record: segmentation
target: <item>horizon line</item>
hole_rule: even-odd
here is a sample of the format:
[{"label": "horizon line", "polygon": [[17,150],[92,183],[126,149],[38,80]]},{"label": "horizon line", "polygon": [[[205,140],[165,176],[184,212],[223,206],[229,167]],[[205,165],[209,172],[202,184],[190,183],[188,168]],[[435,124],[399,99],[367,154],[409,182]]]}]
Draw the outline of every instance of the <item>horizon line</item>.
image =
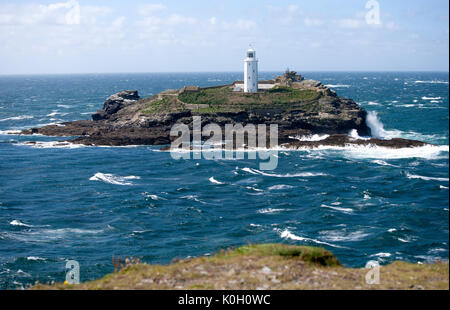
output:
[{"label": "horizon line", "polygon": [[[11,76],[22,76],[65,75],[105,75],[128,74],[188,74],[229,73],[243,73],[240,71],[153,71],[155,72],[147,71],[139,71],[137,72],[85,72],[73,73],[69,72],[53,73],[0,73],[0,77]],[[309,73],[445,73],[449,74],[449,70],[382,70],[305,70],[301,72],[296,71],[301,74],[302,72]],[[262,71],[259,71],[259,73],[276,73],[283,72],[286,70],[266,70]]]}]

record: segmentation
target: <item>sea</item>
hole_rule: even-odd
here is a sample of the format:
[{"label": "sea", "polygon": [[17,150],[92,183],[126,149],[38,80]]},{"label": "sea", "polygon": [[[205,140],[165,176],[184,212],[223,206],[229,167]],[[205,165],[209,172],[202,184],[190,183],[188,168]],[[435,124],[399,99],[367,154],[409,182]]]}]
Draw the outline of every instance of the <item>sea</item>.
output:
[{"label": "sea", "polygon": [[[67,260],[76,260],[80,265],[80,281],[100,278],[114,270],[113,257],[135,257],[149,264],[166,264],[175,259],[213,255],[220,250],[255,243],[280,243],[323,247],[333,252],[344,266],[361,268],[373,259],[383,265],[398,260],[421,264],[449,259],[449,72],[300,72],[304,77],[318,80],[336,91],[339,96],[353,99],[370,114],[367,121],[375,137],[390,139],[397,137],[421,140],[435,145],[405,149],[387,149],[373,146],[359,147],[324,147],[316,149],[277,150],[278,166],[273,171],[263,171],[255,159],[174,159],[169,152],[161,152],[159,146],[99,147],[56,143],[68,137],[47,137],[39,135],[17,135],[22,129],[90,118],[92,113],[100,109],[108,96],[122,90],[137,90],[143,98],[167,89],[177,89],[187,85],[209,86],[229,83],[242,78],[240,72],[212,73],[170,73],[0,76],[0,289],[21,289],[36,282],[65,281]],[[271,79],[282,72],[262,72],[259,79]],[[324,136],[317,135],[298,139],[321,140]],[[33,146],[26,141],[37,141]]]}]

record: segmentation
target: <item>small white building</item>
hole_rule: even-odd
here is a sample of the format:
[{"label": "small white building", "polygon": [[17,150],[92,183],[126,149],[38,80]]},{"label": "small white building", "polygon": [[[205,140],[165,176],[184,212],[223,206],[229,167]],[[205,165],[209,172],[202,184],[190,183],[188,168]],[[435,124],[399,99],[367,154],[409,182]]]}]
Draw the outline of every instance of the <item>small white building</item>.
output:
[{"label": "small white building", "polygon": [[257,93],[258,91],[258,61],[256,58],[256,52],[251,47],[247,52],[246,57],[244,61],[244,92],[249,93]]}]

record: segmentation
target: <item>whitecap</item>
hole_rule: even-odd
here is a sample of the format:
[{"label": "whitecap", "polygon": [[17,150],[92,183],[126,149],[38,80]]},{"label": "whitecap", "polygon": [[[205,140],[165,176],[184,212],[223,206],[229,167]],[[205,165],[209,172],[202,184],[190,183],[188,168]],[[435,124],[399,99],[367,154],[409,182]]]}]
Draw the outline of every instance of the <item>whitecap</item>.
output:
[{"label": "whitecap", "polygon": [[179,198],[191,200],[204,204],[208,204],[207,203],[197,198],[199,197],[195,195],[186,195],[188,196],[183,196]]},{"label": "whitecap", "polygon": [[14,220],[12,221],[8,224],[15,226],[31,227],[33,226],[31,225],[25,224],[18,220]]},{"label": "whitecap", "polygon": [[166,199],[156,195],[152,194],[145,193],[145,197],[147,197],[153,200],[168,200]]},{"label": "whitecap", "polygon": [[13,135],[20,134],[21,132],[21,130],[0,130],[0,135]]},{"label": "whitecap", "polygon": [[297,241],[306,241],[313,242],[319,244],[327,245],[332,247],[341,248],[346,248],[344,247],[332,244],[318,240],[315,239],[298,236],[290,232],[288,229],[282,230],[275,228],[274,230],[278,232],[279,233],[281,238],[294,240]]},{"label": "whitecap", "polygon": [[218,181],[215,179],[213,178],[215,177],[210,177],[209,180],[211,183],[220,185],[221,184],[225,184],[222,182]]},{"label": "whitecap", "polygon": [[252,190],[258,192],[263,192],[264,190],[249,186],[245,187],[250,190]]},{"label": "whitecap", "polygon": [[[57,111],[52,111],[52,112],[46,115],[47,116],[54,116],[59,115],[64,116],[70,113],[66,113]],[[50,119],[53,120],[55,119]]]},{"label": "whitecap", "polygon": [[28,255],[27,260],[38,261],[42,261],[47,259],[35,256],[29,256]]},{"label": "whitecap", "polygon": [[292,137],[294,136],[289,136],[289,138],[294,139],[301,141],[321,141],[326,139],[331,135],[325,134],[322,135],[316,134],[313,135],[299,136]]},{"label": "whitecap", "polygon": [[420,99],[425,100],[440,100],[443,98],[439,97],[428,97],[424,96]]},{"label": "whitecap", "polygon": [[275,185],[268,188],[268,190],[279,190],[290,189],[294,188],[294,186],[281,184],[282,185]]},{"label": "whitecap", "polygon": [[348,242],[354,242],[362,240],[369,235],[369,234],[362,231],[348,232],[344,230],[340,230],[338,231],[324,231],[320,232],[324,239],[328,241],[337,242],[343,241]]},{"label": "whitecap", "polygon": [[325,85],[326,87],[333,88],[347,88],[351,87],[351,85],[343,84],[329,84]]},{"label": "whitecap", "polygon": [[383,160],[373,160],[372,163],[376,163],[375,164],[384,166],[397,167],[397,166],[390,164]]},{"label": "whitecap", "polygon": [[257,213],[264,214],[269,214],[278,213],[286,210],[284,209],[267,208],[263,208],[265,209],[261,209],[257,211]]},{"label": "whitecap", "polygon": [[407,178],[412,179],[420,179],[428,181],[432,180],[436,181],[449,182],[449,178],[448,178],[430,177],[418,175],[410,174],[411,173],[406,173]]},{"label": "whitecap", "polygon": [[449,82],[448,81],[434,80],[422,81],[424,80],[418,80],[414,82],[417,84],[449,84]]},{"label": "whitecap", "polygon": [[275,177],[282,178],[301,177],[311,177],[322,176],[326,176],[326,174],[320,173],[316,173],[306,172],[294,174],[283,174],[285,175],[277,174],[272,174],[257,170],[258,169],[246,168],[248,167],[242,169],[242,170],[256,175],[257,174],[265,176]]},{"label": "whitecap", "polygon": [[33,116],[27,115],[22,115],[20,116],[10,117],[2,119],[0,119],[0,122],[11,120],[18,120],[29,119],[33,118]]},{"label": "whitecap", "polygon": [[111,184],[118,185],[134,185],[133,183],[128,180],[136,179],[140,179],[140,177],[136,176],[127,176],[125,177],[119,176],[112,174],[106,174],[99,172],[93,176],[88,180],[95,181],[100,181]]},{"label": "whitecap", "polygon": [[73,142],[63,141],[39,141],[31,142],[27,141],[27,142],[18,143],[15,145],[24,146],[28,146],[34,148],[59,148],[74,149],[79,148],[86,147],[85,145],[72,143]]},{"label": "whitecap", "polygon": [[250,223],[250,226],[253,227],[262,227],[262,225],[258,224],[256,224]]},{"label": "whitecap", "polygon": [[348,214],[353,213],[354,211],[353,209],[349,208],[345,208],[333,206],[329,206],[329,205],[322,204],[321,207],[323,208],[327,208],[342,212]]},{"label": "whitecap", "polygon": [[370,256],[375,256],[383,258],[386,258],[392,256],[392,254],[387,252],[379,252],[381,253],[377,253]]},{"label": "whitecap", "polygon": [[449,153],[449,146],[444,146],[426,145],[421,147],[401,148],[397,149],[384,147],[380,147],[375,145],[352,145],[350,144],[344,147],[336,146],[320,146],[314,149],[308,148],[300,148],[296,151],[320,152],[327,151],[342,151],[344,156],[357,159],[393,159],[416,158],[422,158],[432,160],[442,158],[448,158],[448,156],[443,155],[444,152]]}]

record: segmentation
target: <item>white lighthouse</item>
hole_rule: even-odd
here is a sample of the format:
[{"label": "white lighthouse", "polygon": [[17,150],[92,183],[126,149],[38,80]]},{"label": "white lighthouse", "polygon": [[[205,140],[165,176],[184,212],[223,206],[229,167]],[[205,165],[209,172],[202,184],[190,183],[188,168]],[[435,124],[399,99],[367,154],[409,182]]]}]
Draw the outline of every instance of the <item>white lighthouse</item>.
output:
[{"label": "white lighthouse", "polygon": [[258,61],[256,58],[256,51],[251,48],[249,49],[248,49],[246,57],[244,61],[244,92],[249,93],[257,93],[258,91]]}]

